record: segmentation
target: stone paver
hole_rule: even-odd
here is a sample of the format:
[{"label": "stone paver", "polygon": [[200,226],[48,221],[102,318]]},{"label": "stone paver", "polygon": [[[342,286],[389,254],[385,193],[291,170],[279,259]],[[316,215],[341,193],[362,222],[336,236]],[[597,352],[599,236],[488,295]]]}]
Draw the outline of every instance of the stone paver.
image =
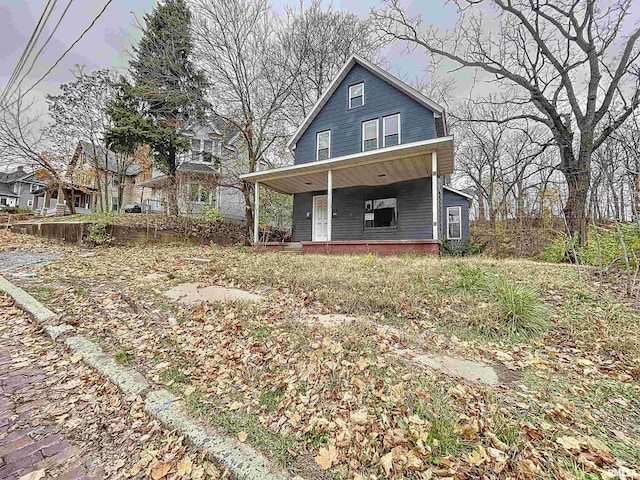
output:
[{"label": "stone paver", "polygon": [[254,294],[243,290],[218,286],[209,286],[201,288],[198,283],[186,283],[178,285],[164,293],[165,296],[179,303],[188,304],[203,302],[230,301],[246,301],[250,302],[262,299],[261,295]]}]

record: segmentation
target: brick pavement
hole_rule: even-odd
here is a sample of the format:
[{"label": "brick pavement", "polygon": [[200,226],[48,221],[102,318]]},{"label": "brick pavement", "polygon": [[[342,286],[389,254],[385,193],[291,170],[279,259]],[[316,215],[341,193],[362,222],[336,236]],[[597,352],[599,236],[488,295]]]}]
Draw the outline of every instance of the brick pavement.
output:
[{"label": "brick pavement", "polygon": [[57,478],[70,479],[99,478],[88,474],[86,467],[86,460],[82,458],[81,450],[68,441],[64,436],[58,433],[61,428],[54,423],[30,426],[28,421],[30,417],[36,417],[48,403],[46,396],[47,385],[44,380],[48,377],[43,370],[32,368],[30,360],[21,354],[20,342],[6,336],[0,339],[0,479],[17,479],[33,471],[43,470],[42,474],[49,476],[46,472],[55,471],[60,474]]}]

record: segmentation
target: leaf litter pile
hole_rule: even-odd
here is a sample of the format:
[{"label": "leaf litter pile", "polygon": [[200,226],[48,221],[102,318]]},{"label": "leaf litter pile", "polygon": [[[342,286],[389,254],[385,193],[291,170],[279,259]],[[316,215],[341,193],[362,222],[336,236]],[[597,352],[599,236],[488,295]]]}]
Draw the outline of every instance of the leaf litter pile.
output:
[{"label": "leaf litter pile", "polygon": [[[98,341],[120,361],[138,369],[152,381],[182,395],[192,413],[238,441],[253,446],[291,472],[309,479],[489,478],[640,478],[640,366],[638,305],[620,297],[607,283],[585,278],[574,267],[506,260],[409,257],[379,258],[374,256],[336,257],[258,253],[236,247],[147,246],[82,249],[4,233],[5,243],[59,254],[61,259],[40,269],[37,277],[15,280],[86,335]],[[498,387],[474,383],[416,366],[392,354],[396,349],[418,349],[436,354],[452,354],[494,365],[501,377]],[[178,305],[162,295],[173,286],[189,282],[238,288],[264,295],[263,301]],[[328,324],[313,321],[314,314],[341,313],[357,316],[362,321]],[[186,257],[205,257],[210,263],[188,261]]]}]

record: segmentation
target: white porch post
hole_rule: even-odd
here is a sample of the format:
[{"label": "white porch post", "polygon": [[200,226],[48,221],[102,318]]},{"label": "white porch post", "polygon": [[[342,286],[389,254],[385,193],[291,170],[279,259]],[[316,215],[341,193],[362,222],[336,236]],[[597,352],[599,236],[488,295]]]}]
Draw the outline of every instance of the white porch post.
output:
[{"label": "white porch post", "polygon": [[433,239],[436,240],[439,238],[438,229],[439,224],[438,205],[438,178],[437,157],[437,153],[435,150],[432,154],[432,216],[433,224],[432,222]]},{"label": "white porch post", "polygon": [[259,241],[259,182],[256,182],[254,189],[254,210],[253,214],[254,216],[253,237],[254,245],[257,245]]},{"label": "white porch post", "polygon": [[332,188],[333,190],[332,181],[332,170],[328,170],[327,175],[327,216],[328,214],[327,221],[327,241],[332,241]]}]

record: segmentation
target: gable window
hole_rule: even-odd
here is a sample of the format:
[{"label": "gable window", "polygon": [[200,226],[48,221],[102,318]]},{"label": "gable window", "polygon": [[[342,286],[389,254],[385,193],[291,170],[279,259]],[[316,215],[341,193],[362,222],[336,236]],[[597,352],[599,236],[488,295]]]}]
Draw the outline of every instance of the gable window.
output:
[{"label": "gable window", "polygon": [[453,206],[451,207],[447,207],[447,239],[452,240],[459,240],[462,238],[461,221],[461,206]]},{"label": "gable window", "polygon": [[362,123],[363,127],[362,126],[363,134],[363,145],[362,147],[363,151],[367,151],[379,148],[378,147],[378,119],[368,121]]},{"label": "gable window", "polygon": [[325,160],[330,158],[330,151],[331,131],[324,131],[317,133],[317,151],[316,160]]},{"label": "gable window", "polygon": [[400,114],[395,114],[383,118],[383,146],[386,147],[397,145],[400,143]]},{"label": "gable window", "polygon": [[355,108],[364,105],[364,83],[358,83],[360,84],[353,85],[349,87],[349,109]]},{"label": "gable window", "polygon": [[395,227],[397,226],[397,198],[382,198],[384,199],[365,200],[365,215],[364,228]]}]

